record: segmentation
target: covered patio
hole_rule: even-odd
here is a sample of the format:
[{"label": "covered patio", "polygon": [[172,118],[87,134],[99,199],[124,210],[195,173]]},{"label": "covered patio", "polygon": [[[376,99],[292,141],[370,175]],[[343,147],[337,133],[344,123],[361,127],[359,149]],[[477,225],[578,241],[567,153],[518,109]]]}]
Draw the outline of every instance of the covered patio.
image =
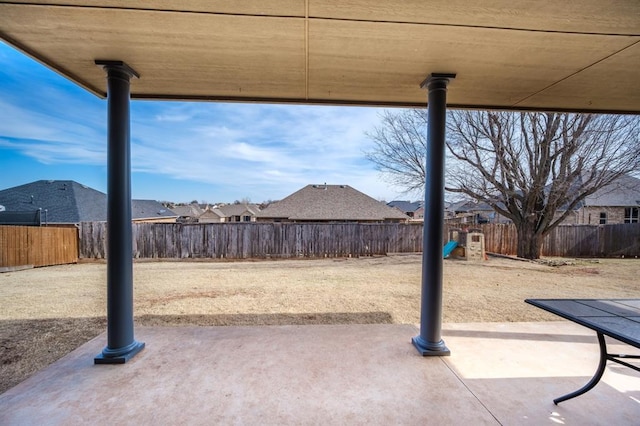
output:
[{"label": "covered patio", "polygon": [[[441,325],[442,271],[441,243],[444,194],[444,148],[446,107],[624,113],[640,113],[640,6],[637,2],[586,0],[574,2],[490,0],[477,7],[462,0],[441,2],[352,0],[342,1],[291,0],[230,2],[118,1],[0,1],[0,38],[95,94],[108,99],[109,130],[108,145],[108,332],[103,335],[1,397],[2,411],[16,423],[60,416],[60,424],[68,420],[134,419],[145,414],[162,421],[179,417],[201,400],[202,416],[223,413],[222,421],[244,423],[262,419],[302,423],[384,421],[382,415],[402,415],[398,423],[462,423],[469,419],[510,424],[521,422],[501,414],[506,400],[534,411],[518,411],[522,422],[545,411],[548,420],[558,423],[541,397],[526,397],[532,389],[554,395],[556,379],[536,383],[527,377],[550,362],[527,366],[527,372],[514,372],[504,380],[465,379],[464,365],[474,364],[477,371],[501,370],[520,355],[542,361],[538,352],[512,350],[503,337],[494,342],[490,330],[475,330],[462,337]],[[134,337],[131,244],[129,99],[156,99],[414,107],[429,106],[429,119],[421,313],[421,326],[372,326],[239,329],[139,330],[138,340]],[[573,402],[577,424],[605,415],[618,416],[607,422],[624,423],[638,414],[637,393],[627,412],[616,402],[589,404],[586,396]],[[310,382],[297,382],[316,362],[328,359],[318,354],[337,357],[317,370],[324,405],[339,407],[347,402],[341,392],[353,394],[352,416],[330,417],[311,402],[320,390]],[[542,341],[563,341],[564,332],[548,328],[530,333],[537,349]],[[266,373],[245,406],[241,403],[258,371]],[[33,408],[40,397],[50,401],[39,414]],[[291,405],[297,415],[270,417]],[[475,383],[493,383],[482,397]],[[122,367],[92,367],[94,363],[125,363]],[[566,362],[576,368],[585,350]],[[328,376],[343,384],[331,392]],[[440,401],[432,411],[424,408],[425,401]],[[231,390],[223,395],[218,383],[227,383]],[[269,377],[291,377],[280,385]],[[394,395],[395,404],[376,404]],[[370,389],[372,379],[387,379]],[[133,417],[118,417],[127,411],[131,407]],[[465,394],[469,404],[461,404],[459,396]],[[274,405],[273,392],[283,392]],[[77,398],[65,391],[78,388]],[[514,338],[518,346],[528,339]],[[246,390],[235,394],[234,385]]]},{"label": "covered patio", "polygon": [[[533,425],[553,424],[634,425],[640,417],[640,380],[632,370],[610,363],[602,381],[591,392],[555,406],[552,399],[581,387],[592,375],[598,361],[598,345],[594,334],[570,322],[537,323],[493,323],[443,324],[443,335],[452,350],[451,356],[421,358],[409,342],[418,329],[411,325],[321,325],[311,326],[138,328],[138,335],[148,346],[123,367],[94,366],[91,358],[102,348],[105,336],[100,336],[0,396],[0,423],[8,425],[86,424],[280,424]],[[611,349],[624,351],[629,347],[613,344]]]}]

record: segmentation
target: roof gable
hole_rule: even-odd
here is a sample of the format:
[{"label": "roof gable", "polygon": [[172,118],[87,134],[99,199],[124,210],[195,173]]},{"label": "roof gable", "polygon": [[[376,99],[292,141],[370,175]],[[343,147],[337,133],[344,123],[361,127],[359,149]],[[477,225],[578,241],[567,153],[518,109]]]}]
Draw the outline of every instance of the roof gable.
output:
[{"label": "roof gable", "polygon": [[203,213],[198,216],[198,218],[214,218],[219,219],[225,217],[223,213],[217,208],[208,207]]},{"label": "roof gable", "polygon": [[192,204],[186,205],[176,206],[171,209],[172,212],[179,216],[188,217],[198,217],[205,212],[198,205]]},{"label": "roof gable", "polygon": [[417,201],[411,202],[412,201],[395,200],[387,203],[388,206],[397,208],[398,209],[405,213],[410,212],[415,212],[421,207],[421,203]]},{"label": "roof gable", "polygon": [[347,185],[324,185],[308,185],[278,202],[272,204],[259,213],[259,218],[282,218],[291,220],[320,221],[380,221],[390,219],[398,219],[407,220],[407,215]]},{"label": "roof gable", "polygon": [[257,205],[249,204],[227,204],[229,205],[219,206],[218,209],[225,217],[238,216],[250,215],[251,216],[256,216],[260,211]]}]

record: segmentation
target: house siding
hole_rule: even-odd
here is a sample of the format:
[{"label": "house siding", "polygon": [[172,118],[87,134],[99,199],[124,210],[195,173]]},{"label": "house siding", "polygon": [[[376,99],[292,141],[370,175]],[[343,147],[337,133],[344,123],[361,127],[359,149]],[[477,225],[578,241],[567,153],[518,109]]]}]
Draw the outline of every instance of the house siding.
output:
[{"label": "house siding", "polygon": [[[561,223],[563,225],[577,225],[583,223],[582,214],[580,211],[576,210],[571,212]],[[559,219],[566,211],[557,211],[554,215],[554,221]]]},{"label": "house siding", "polygon": [[[593,206],[589,207],[583,207],[571,213],[562,221],[561,225],[601,225],[600,220],[600,213],[606,213],[606,224],[625,224],[625,218],[625,207]],[[559,218],[563,212],[557,212],[554,218],[555,219]]]},{"label": "house siding", "polygon": [[606,224],[624,224],[625,207],[616,207],[594,206],[592,207],[584,207],[580,212],[582,221],[581,224],[588,224],[595,225],[600,224],[600,213],[604,211],[607,215],[607,219]]}]

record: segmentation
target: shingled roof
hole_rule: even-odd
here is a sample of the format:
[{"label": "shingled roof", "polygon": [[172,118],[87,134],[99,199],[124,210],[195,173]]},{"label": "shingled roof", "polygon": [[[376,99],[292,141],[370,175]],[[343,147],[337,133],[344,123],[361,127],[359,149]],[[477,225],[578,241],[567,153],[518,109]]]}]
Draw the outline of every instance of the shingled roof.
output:
[{"label": "shingled roof", "polygon": [[162,204],[155,200],[146,200],[136,199],[132,201],[132,220],[149,220],[163,218],[175,218],[176,216],[171,210],[163,206]]},{"label": "shingled roof", "polygon": [[640,180],[630,175],[623,175],[610,184],[600,189],[593,194],[586,197],[583,203],[587,206],[606,206],[613,207],[636,206],[640,205]]},{"label": "shingled roof", "polygon": [[198,218],[203,212],[204,214],[204,209],[200,208],[197,204],[189,204],[187,205],[176,206],[172,208],[171,207],[171,211],[177,215],[176,216]]},{"label": "shingled roof", "polygon": [[405,214],[347,185],[308,185],[278,202],[270,205],[258,214],[259,220],[324,221],[404,221],[408,219]]},{"label": "shingled roof", "polygon": [[229,204],[222,206],[218,207],[218,210],[226,217],[242,215],[247,212],[254,216],[258,214],[259,210],[258,206],[254,204],[248,204],[241,203],[237,204]]},{"label": "shingled roof", "polygon": [[[66,224],[94,221],[107,221],[107,198],[106,194],[71,180],[40,180],[0,191],[0,204],[6,212],[32,212],[42,209],[42,222]],[[175,215],[155,200],[132,200],[132,216],[134,220],[175,217]]]},{"label": "shingled roof", "polygon": [[405,213],[415,212],[422,207],[422,203],[418,201],[410,202],[412,201],[396,200],[387,203],[388,206],[396,208]]}]

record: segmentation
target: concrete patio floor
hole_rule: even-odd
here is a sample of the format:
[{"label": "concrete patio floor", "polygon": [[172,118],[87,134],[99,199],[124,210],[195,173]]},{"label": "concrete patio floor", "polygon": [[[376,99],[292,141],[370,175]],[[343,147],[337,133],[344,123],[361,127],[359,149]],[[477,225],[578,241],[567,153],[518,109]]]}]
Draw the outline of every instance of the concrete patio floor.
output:
[{"label": "concrete patio floor", "polygon": [[[599,357],[595,333],[568,322],[546,323],[494,323],[444,324],[443,336],[452,353],[450,357],[421,358],[409,341],[419,331],[412,325],[316,325],[312,326],[136,328],[136,339],[146,343],[146,348],[126,365],[93,365],[93,358],[106,344],[106,335],[99,336],[0,396],[0,425],[89,424],[292,424],[505,425],[542,424],[595,425],[636,425],[640,423],[640,373],[610,362],[601,383],[582,396],[554,406],[552,399],[582,387],[595,371]],[[611,345],[612,351],[629,352],[634,348],[624,345]]]}]

